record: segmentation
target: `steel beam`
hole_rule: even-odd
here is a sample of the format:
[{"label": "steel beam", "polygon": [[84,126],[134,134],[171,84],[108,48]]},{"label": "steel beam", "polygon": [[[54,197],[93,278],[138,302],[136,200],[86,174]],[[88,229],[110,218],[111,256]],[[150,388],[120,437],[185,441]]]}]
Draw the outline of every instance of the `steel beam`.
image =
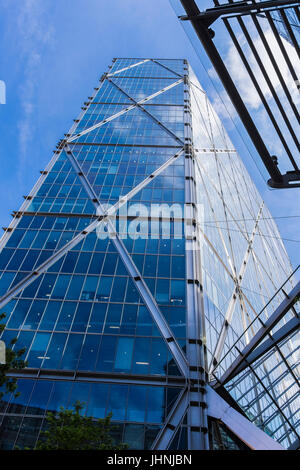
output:
[{"label": "steel beam", "polygon": [[[187,281],[186,292],[186,310],[187,338],[186,353],[189,366],[189,381],[195,385],[188,390],[189,402],[189,407],[187,412],[188,434],[188,448],[192,450],[209,450],[208,431],[208,426],[206,410],[206,384],[208,376],[207,371],[207,362],[205,346],[206,341],[203,297],[202,292],[201,247],[198,226],[193,224],[199,215],[196,211],[197,198],[196,187],[195,155],[193,145],[188,143],[193,141],[192,123],[192,116],[191,111],[184,114],[185,118],[185,142],[187,142],[185,160],[185,204],[187,219],[185,223],[186,281]],[[190,91],[190,83],[188,78],[184,84],[185,90]],[[186,95],[190,96],[190,92]]]},{"label": "steel beam", "polygon": [[300,448],[300,439],[298,439],[286,450],[299,450]]},{"label": "steel beam", "polygon": [[111,372],[86,371],[74,370],[67,370],[28,368],[18,370],[12,370],[8,372],[7,376],[19,379],[39,379],[59,381],[68,381],[102,383],[110,383],[115,384],[122,383],[130,385],[139,385],[164,386],[184,389],[186,386],[186,378],[179,376],[147,375],[137,374],[139,375],[122,373],[122,374]]},{"label": "steel beam", "polygon": [[[270,338],[266,340],[261,344],[257,345],[253,351],[247,357],[247,362],[243,359],[239,367],[235,371],[230,380],[247,368],[249,364],[252,364],[258,360],[262,356],[268,352],[282,341],[300,328],[300,319],[296,317],[289,321],[282,327],[272,335],[270,333]],[[243,351],[240,355],[243,356]]]},{"label": "steel beam", "polygon": [[242,441],[252,450],[284,450],[282,446],[271,438],[263,431],[256,426],[231,406],[210,387],[208,387],[208,395],[207,399],[208,407],[208,415],[221,421]]},{"label": "steel beam", "polygon": [[[259,10],[268,12],[278,7],[284,21],[288,23],[285,17],[284,9],[286,6],[298,4],[294,1],[275,0],[273,1],[263,1],[255,4],[246,2],[231,2],[228,4],[219,5],[219,1],[215,0],[215,7],[211,9],[201,12],[196,4],[195,0],[180,0],[181,3],[186,13],[186,16],[180,16],[180,20],[189,20],[191,23],[206,53],[214,67],[246,130],[254,146],[265,166],[271,178],[268,181],[268,185],[275,188],[290,188],[300,187],[300,172],[290,151],[285,144],[290,160],[295,169],[282,175],[278,167],[278,161],[276,156],[271,155],[244,102],[226,66],[213,41],[214,33],[210,28],[211,24],[218,18],[223,15],[231,13],[234,16],[228,16],[225,18],[238,18],[240,21],[240,16],[244,14],[249,15],[253,12],[257,15]],[[298,53],[295,37],[292,30],[290,34]],[[290,130],[293,134],[293,138],[298,140],[291,126],[289,125]],[[279,131],[278,136],[285,141],[283,134]],[[291,29],[289,23],[285,26]],[[285,114],[284,110],[281,106],[281,111]],[[277,104],[282,105],[277,100]]]},{"label": "steel beam", "polygon": [[150,61],[150,59],[144,59],[144,60],[137,62],[131,65],[107,74],[107,77],[113,76],[118,73],[122,72],[135,67]]},{"label": "steel beam", "polygon": [[[121,87],[111,80],[109,78],[109,82],[112,84],[122,93],[134,103],[134,106],[139,108],[153,120],[158,126],[164,130],[175,140],[181,144],[184,145],[184,143],[177,135],[161,122],[146,109],[142,106],[143,103],[152,98],[148,97],[148,98],[138,102],[125,92]],[[183,82],[183,79],[180,79],[168,87],[166,87],[155,94],[150,96],[154,97],[154,95],[158,95],[166,91],[170,88],[177,85],[182,82]]]},{"label": "steel beam", "polygon": [[181,393],[177,399],[168,416],[161,431],[159,432],[152,445],[151,450],[167,450],[169,447],[179,427],[182,422],[188,407],[188,392],[186,387]]},{"label": "steel beam", "polygon": [[[143,104],[170,89],[176,86],[184,80],[180,79],[166,87],[141,100],[136,103],[128,94],[127,97],[134,101],[134,104],[129,106],[97,123],[90,127],[83,130],[77,134],[73,135],[68,138],[68,143],[70,143],[86,134],[90,132],[123,115],[137,107]],[[116,85],[112,81],[107,78],[108,81],[114,85]]]},{"label": "steel beam", "polygon": [[[259,357],[264,353],[264,342],[261,346],[262,341],[292,307],[300,293],[300,281],[289,294],[281,303],[274,312],[265,322],[250,342],[239,355],[233,363],[223,375],[220,379],[221,384],[227,383],[230,380],[237,375],[237,373],[245,368],[245,362],[246,358],[249,366],[249,361],[248,357],[252,352],[255,359],[256,349],[260,344],[260,349],[258,349]],[[289,327],[286,325],[273,335],[273,339],[281,336],[286,337],[289,333],[286,329],[292,326],[295,332],[295,322],[289,323]],[[294,318],[298,324],[297,328],[299,328],[299,318]],[[269,344],[267,342],[266,348]],[[273,341],[277,344],[276,340]]]},{"label": "steel beam", "polygon": [[199,16],[201,13],[194,0],[180,0],[182,5],[184,8],[194,28],[196,33],[202,44],[208,56],[215,68],[222,82],[242,121],[256,149],[263,161],[271,176],[275,183],[282,184],[282,176],[278,168],[274,163],[271,156],[242,99],[217,49],[212,40],[212,33],[207,27],[205,23]]},{"label": "steel beam", "polygon": [[239,273],[235,280],[235,287],[233,291],[232,296],[227,309],[224,320],[214,352],[210,367],[210,374],[218,364],[220,359],[227,335],[228,331],[228,327],[230,326],[232,319],[236,303],[238,298],[243,296],[241,284],[246,271],[248,261],[249,261],[251,251],[257,229],[262,212],[264,204],[263,202],[260,207],[250,239],[243,259]]},{"label": "steel beam", "polygon": [[176,340],[172,331],[160,310],[155,299],[128,252],[124,244],[116,232],[115,228],[111,220],[107,215],[102,205],[97,199],[97,197],[91,185],[85,176],[79,164],[67,145],[67,154],[74,169],[80,176],[81,183],[86,189],[90,198],[91,198],[100,217],[107,218],[107,223],[112,242],[113,243],[136,287],[155,323],[172,355],[181,373],[186,377],[188,376],[188,365],[186,357],[181,348]]},{"label": "steel beam", "polygon": [[[242,1],[234,2],[227,4],[222,4],[198,13],[194,18],[199,18],[205,20],[207,25],[211,24],[215,21],[221,16],[225,15],[240,14],[238,15],[254,12],[259,13],[268,9],[272,10],[277,9],[281,7],[283,8],[289,5],[297,5],[297,1],[293,0],[265,0],[255,3],[249,3],[246,1]],[[180,19],[185,20],[191,19],[191,16],[184,17],[184,16]]]}]

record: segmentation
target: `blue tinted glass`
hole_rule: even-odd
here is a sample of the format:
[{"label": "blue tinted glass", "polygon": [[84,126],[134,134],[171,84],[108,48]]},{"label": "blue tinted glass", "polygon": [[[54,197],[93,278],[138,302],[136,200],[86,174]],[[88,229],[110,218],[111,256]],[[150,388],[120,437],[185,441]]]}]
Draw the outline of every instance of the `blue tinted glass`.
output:
[{"label": "blue tinted glass", "polygon": [[68,341],[64,352],[62,360],[60,364],[60,368],[63,369],[73,370],[77,368],[77,365],[79,358],[80,351],[82,346],[82,342],[84,337],[83,335],[72,334],[70,335],[69,336]]},{"label": "blue tinted glass", "polygon": [[63,263],[61,270],[61,272],[68,273],[72,273],[75,267],[76,261],[77,261],[78,253],[70,252],[68,253],[67,254],[65,260]]},{"label": "blue tinted glass", "polygon": [[12,316],[11,317],[7,325],[7,327],[12,328],[20,328],[29,310],[32,301],[30,300],[19,300],[16,306],[14,311],[14,315]]},{"label": "blue tinted glass", "polygon": [[129,446],[129,448],[137,450],[145,448],[144,447],[144,425],[138,424],[126,424],[125,428],[124,437],[124,442],[126,442]]},{"label": "blue tinted glass", "polygon": [[111,294],[111,299],[114,301],[118,302],[122,302],[124,299],[125,292],[127,283],[127,278],[123,277],[115,277]]},{"label": "blue tinted glass", "polygon": [[51,412],[59,411],[60,407],[62,406],[66,407],[68,403],[70,392],[72,385],[71,383],[66,382],[54,381],[54,383],[51,395],[47,407],[48,411],[53,411]]},{"label": "blue tinted glass", "polygon": [[50,232],[45,231],[41,231],[39,232],[38,232],[37,236],[35,239],[33,245],[32,243],[32,248],[44,248],[45,242],[48,237],[49,233]]},{"label": "blue tinted glass", "polygon": [[33,219],[32,216],[26,216],[24,214],[20,221],[18,225],[18,228],[28,228]]},{"label": "blue tinted glass", "polygon": [[47,333],[37,333],[29,352],[28,359],[28,363],[29,367],[39,367],[41,364],[43,360],[46,355],[46,351],[49,341],[51,335]]},{"label": "blue tinted glass", "polygon": [[87,416],[92,416],[96,418],[102,418],[106,416],[106,408],[109,388],[109,384],[92,384],[92,391],[87,410]]},{"label": "blue tinted glass", "polygon": [[86,335],[83,345],[78,366],[79,370],[91,371],[95,370],[95,368],[100,341],[100,336],[96,335]]},{"label": "blue tinted glass", "polygon": [[147,422],[157,423],[161,423],[164,421],[165,399],[166,392],[164,388],[160,387],[153,387],[149,389],[147,407]]},{"label": "blue tinted glass", "polygon": [[133,350],[134,343],[134,339],[132,338],[118,338],[115,363],[115,370],[122,370],[127,371],[131,369]]},{"label": "blue tinted glass", "polygon": [[29,328],[33,329],[37,328],[41,320],[46,305],[46,301],[38,301],[34,302],[26,318],[26,320],[24,324],[24,328]]},{"label": "blue tinted glass", "polygon": [[[23,331],[22,330],[18,336],[17,342],[14,348],[15,349],[19,350],[21,349],[25,349],[25,351],[21,358],[22,359],[24,360],[27,354],[31,344],[34,336],[34,332],[28,331],[29,332]],[[16,332],[12,332],[14,337],[16,336]]]},{"label": "blue tinted glass", "polygon": [[163,304],[170,303],[169,286],[169,280],[162,279],[158,279],[156,283],[156,296],[155,294],[156,299],[159,304]]},{"label": "blue tinted glass", "polygon": [[133,359],[132,372],[139,374],[149,374],[150,354],[151,342],[150,338],[136,338],[135,343],[134,355]]},{"label": "blue tinted glass", "polygon": [[22,240],[19,244],[19,247],[22,248],[28,248],[31,246],[32,242],[37,234],[37,231],[32,231],[28,230],[25,234]]},{"label": "blue tinted glass", "polygon": [[89,269],[89,273],[92,274],[100,274],[101,272],[104,258],[104,254],[102,253],[95,253],[92,257],[91,263]]},{"label": "blue tinted glass", "polygon": [[0,287],[0,295],[3,295],[7,291],[13,280],[15,276],[15,273],[3,273],[1,278]]},{"label": "blue tinted glass", "polygon": [[151,359],[150,363],[151,373],[158,374],[164,374],[166,373],[167,361],[167,349],[165,344],[163,340],[159,338],[160,339],[153,339],[152,342]]},{"label": "blue tinted glass", "polygon": [[127,414],[127,418],[129,421],[142,422],[145,420],[146,405],[147,387],[137,386],[135,387],[131,386],[129,392],[128,407]]},{"label": "blue tinted glass", "polygon": [[37,296],[39,298],[49,298],[51,293],[56,280],[56,276],[55,275],[47,274],[44,277],[43,281],[41,282],[40,287],[38,291]]},{"label": "blue tinted glass", "polygon": [[106,301],[109,299],[111,288],[112,283],[113,279],[112,277],[101,277],[99,283],[96,295],[97,300],[102,301]]},{"label": "blue tinted glass", "polygon": [[66,299],[73,300],[78,300],[80,297],[82,286],[85,278],[83,277],[85,276],[80,276],[76,275],[78,276],[73,276],[69,285],[69,287],[68,291],[66,295]]},{"label": "blue tinted glass", "polygon": [[79,303],[77,308],[76,315],[73,322],[72,327],[72,331],[85,331],[89,320],[89,317],[92,304],[87,302],[85,303]]},{"label": "blue tinted glass", "polygon": [[103,371],[111,371],[113,370],[115,355],[115,351],[117,338],[113,336],[103,336],[102,339],[97,363],[96,370]]},{"label": "blue tinted glass", "polygon": [[125,301],[129,303],[139,303],[139,299],[140,299],[138,292],[131,278],[128,279],[128,280],[126,296],[126,300]]},{"label": "blue tinted glass", "polygon": [[14,250],[7,249],[3,249],[1,252],[0,261],[0,268],[1,270],[4,269],[12,255],[13,255],[14,251]]},{"label": "blue tinted glass", "polygon": [[9,263],[7,267],[8,270],[18,270],[27,252],[26,250],[19,249],[21,250],[16,250]]},{"label": "blue tinted glass", "polygon": [[12,402],[9,408],[9,412],[12,413],[25,413],[25,410],[28,403],[28,401],[31,395],[34,384],[34,381],[30,380],[26,380],[20,379],[17,382],[17,389],[19,394],[17,397],[13,398]]},{"label": "blue tinted glass", "polygon": [[35,264],[40,253],[38,250],[29,250],[24,258],[25,258],[22,265],[21,264],[21,269],[25,271],[29,271],[32,270]]},{"label": "blue tinted glass", "polygon": [[140,335],[151,335],[153,326],[153,321],[151,316],[148,310],[145,306],[140,306],[139,308],[137,322],[137,329],[136,333]]},{"label": "blue tinted glass", "polygon": [[77,306],[77,304],[73,302],[65,302],[62,307],[60,313],[58,321],[56,325],[55,329],[59,331],[68,331],[73,320],[75,311]]},{"label": "blue tinted glass", "polygon": [[89,321],[88,328],[87,332],[98,332],[98,333],[102,332],[105,316],[106,312],[107,304],[103,303],[94,303],[92,313]]},{"label": "blue tinted glass", "polygon": [[89,262],[90,264],[91,254],[89,253],[80,253],[75,270],[75,273],[86,273],[88,270]]},{"label": "blue tinted glass", "polygon": [[24,230],[14,230],[14,231],[10,237],[6,244],[6,247],[14,247],[18,246],[19,243],[25,232]]},{"label": "blue tinted glass", "polygon": [[173,280],[175,281],[171,281],[171,301],[173,298],[173,302],[179,304],[184,304],[185,302],[185,281],[179,281]]},{"label": "blue tinted glass", "polygon": [[106,275],[114,274],[118,256],[117,254],[108,254],[106,257],[103,267],[102,275],[103,274],[108,274]]},{"label": "blue tinted glass", "polygon": [[83,409],[81,410],[80,414],[84,415],[86,412],[87,404],[90,391],[91,387],[91,383],[81,383],[77,382],[79,383],[74,383],[71,391],[71,395],[69,401],[69,408],[74,406],[75,402],[79,401],[83,405]]},{"label": "blue tinted glass", "polygon": [[126,385],[111,385],[109,397],[108,407],[107,411],[112,413],[112,420],[122,420],[125,418],[126,406],[127,402],[128,386]]},{"label": "blue tinted glass", "polygon": [[137,306],[133,305],[129,305],[125,304],[121,320],[122,322],[120,330],[120,333],[129,334],[135,334],[137,315]]},{"label": "blue tinted glass", "polygon": [[172,266],[171,277],[176,278],[184,278],[185,276],[185,257],[181,257],[175,256],[177,257],[172,257]]},{"label": "blue tinted glass", "polygon": [[53,383],[49,381],[36,381],[30,400],[28,407],[27,414],[44,414],[50,395],[52,389]]},{"label": "blue tinted glass", "polygon": [[97,288],[98,282],[98,277],[92,276],[87,276],[82,290],[81,297],[82,300],[93,300],[95,296]]},{"label": "blue tinted glass", "polygon": [[60,310],[61,304],[57,302],[50,301],[47,306],[45,311],[40,325],[40,329],[43,330],[52,330],[57,319],[59,310]]},{"label": "blue tinted glass", "polygon": [[57,280],[54,289],[52,293],[52,298],[55,299],[63,299],[67,290],[68,284],[69,286],[70,276],[64,275],[59,275],[57,278]]},{"label": "blue tinted glass", "polygon": [[56,334],[54,333],[52,337],[47,351],[47,355],[44,360],[43,364],[43,368],[52,369],[58,368],[60,363],[61,358],[64,348],[65,343],[67,338],[67,334]]}]

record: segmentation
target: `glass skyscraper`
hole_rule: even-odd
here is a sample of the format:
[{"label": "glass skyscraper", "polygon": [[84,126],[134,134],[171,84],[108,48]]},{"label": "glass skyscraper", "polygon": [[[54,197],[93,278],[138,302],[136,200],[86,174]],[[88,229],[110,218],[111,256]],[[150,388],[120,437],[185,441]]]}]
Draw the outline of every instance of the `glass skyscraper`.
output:
[{"label": "glass skyscraper", "polygon": [[[299,428],[299,410],[297,416],[296,341],[291,334],[284,342],[226,384],[220,393],[214,386],[236,357],[237,351],[245,346],[284,297],[280,287],[293,272],[276,226],[201,86],[186,60],[138,59],[115,59],[83,106],[71,129],[57,145],[53,157],[3,235],[0,244],[0,313],[6,313],[6,327],[1,338],[6,344],[17,336],[16,349],[26,348],[27,368],[11,374],[18,379],[18,397],[7,394],[2,398],[0,412],[0,445],[3,450],[26,446],[33,447],[45,425],[46,412],[70,406],[77,400],[85,403],[83,414],[97,418],[112,412],[115,440],[128,443],[132,449],[243,449],[256,446],[217,415],[216,395],[256,431],[267,446],[278,443],[287,448],[297,439]],[[293,277],[285,285],[286,292],[293,288]]]}]

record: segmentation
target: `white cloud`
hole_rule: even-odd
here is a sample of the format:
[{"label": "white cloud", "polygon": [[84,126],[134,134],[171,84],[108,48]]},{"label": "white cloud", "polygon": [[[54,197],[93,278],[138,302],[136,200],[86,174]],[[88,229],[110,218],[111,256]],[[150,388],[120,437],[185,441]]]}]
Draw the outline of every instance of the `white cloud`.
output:
[{"label": "white cloud", "polygon": [[17,92],[20,98],[22,112],[17,127],[19,131],[19,149],[18,184],[23,187],[27,168],[29,168],[30,160],[30,145],[32,145],[35,135],[34,133],[37,114],[36,106],[39,83],[41,79],[39,72],[45,49],[54,46],[54,26],[49,23],[49,14],[48,10],[49,6],[47,0],[23,0],[14,11],[14,26],[17,32],[15,37],[17,42],[18,60],[22,65],[22,69],[23,81],[19,85]]},{"label": "white cloud", "polygon": [[[245,102],[251,109],[257,109],[261,106],[261,101],[257,92],[247,72],[233,43],[231,42],[225,59],[228,69],[232,71],[233,78],[238,87]],[[266,40],[272,52],[294,101],[296,104],[300,103],[297,87],[292,77],[271,29],[266,29],[264,32]],[[247,59],[253,73],[265,98],[270,99],[272,96],[270,89],[261,72],[258,64],[248,45],[244,36],[239,35],[237,39]],[[258,35],[253,41],[254,45],[263,64],[268,73],[273,86],[277,93],[283,98],[284,94],[279,79],[266,50]],[[282,38],[284,44],[291,61],[300,77],[300,64],[295,49],[289,42]]]},{"label": "white cloud", "polygon": [[[286,152],[263,105],[260,97],[234,45],[230,40],[224,59],[227,67],[230,72],[242,98],[270,151],[280,157],[282,165],[289,167],[290,163],[286,159]],[[239,33],[237,39],[256,79],[259,87],[269,106],[279,127],[291,150],[296,152],[295,145],[279,109],[276,104],[271,91],[249,46],[244,35]],[[251,36],[255,47],[281,103],[296,134],[299,126],[269,56],[258,34],[254,28],[249,27]],[[290,72],[273,32],[265,23],[261,23],[266,40],[270,48],[296,107],[300,105],[300,95],[295,82]],[[229,117],[237,123],[236,119],[237,115],[226,93],[223,92],[212,97],[213,105],[219,116],[226,120],[226,129],[231,130],[233,124]],[[298,76],[300,76],[300,63],[295,49],[286,39],[282,38],[284,46]],[[213,68],[207,71],[214,81],[216,74]]]}]

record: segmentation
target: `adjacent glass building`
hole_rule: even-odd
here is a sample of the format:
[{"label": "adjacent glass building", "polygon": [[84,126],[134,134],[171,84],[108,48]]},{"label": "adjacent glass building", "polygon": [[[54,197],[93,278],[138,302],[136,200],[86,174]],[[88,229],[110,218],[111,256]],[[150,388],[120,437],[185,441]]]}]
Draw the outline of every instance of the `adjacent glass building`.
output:
[{"label": "adjacent glass building", "polygon": [[[51,161],[6,230],[0,242],[0,312],[6,312],[6,328],[1,337],[6,343],[17,336],[17,348],[25,347],[28,368],[13,374],[18,378],[19,397],[3,396],[0,410],[0,445],[3,450],[26,446],[33,447],[45,425],[45,414],[80,400],[85,403],[83,412],[96,418],[112,413],[115,439],[124,441],[134,449],[243,449],[251,447],[250,443],[216,415],[210,390],[235,358],[237,349],[246,345],[284,296],[281,290],[265,309],[266,304],[290,275],[292,270],[277,228],[191,68],[185,60],[147,59],[115,59],[87,100],[69,132],[58,144]],[[296,342],[291,334],[277,350],[273,350],[223,387],[222,396],[244,420],[264,430],[268,443],[277,441],[286,449],[297,439],[299,428],[299,410],[297,416]],[[285,286],[287,291],[293,287],[292,277]]]}]

